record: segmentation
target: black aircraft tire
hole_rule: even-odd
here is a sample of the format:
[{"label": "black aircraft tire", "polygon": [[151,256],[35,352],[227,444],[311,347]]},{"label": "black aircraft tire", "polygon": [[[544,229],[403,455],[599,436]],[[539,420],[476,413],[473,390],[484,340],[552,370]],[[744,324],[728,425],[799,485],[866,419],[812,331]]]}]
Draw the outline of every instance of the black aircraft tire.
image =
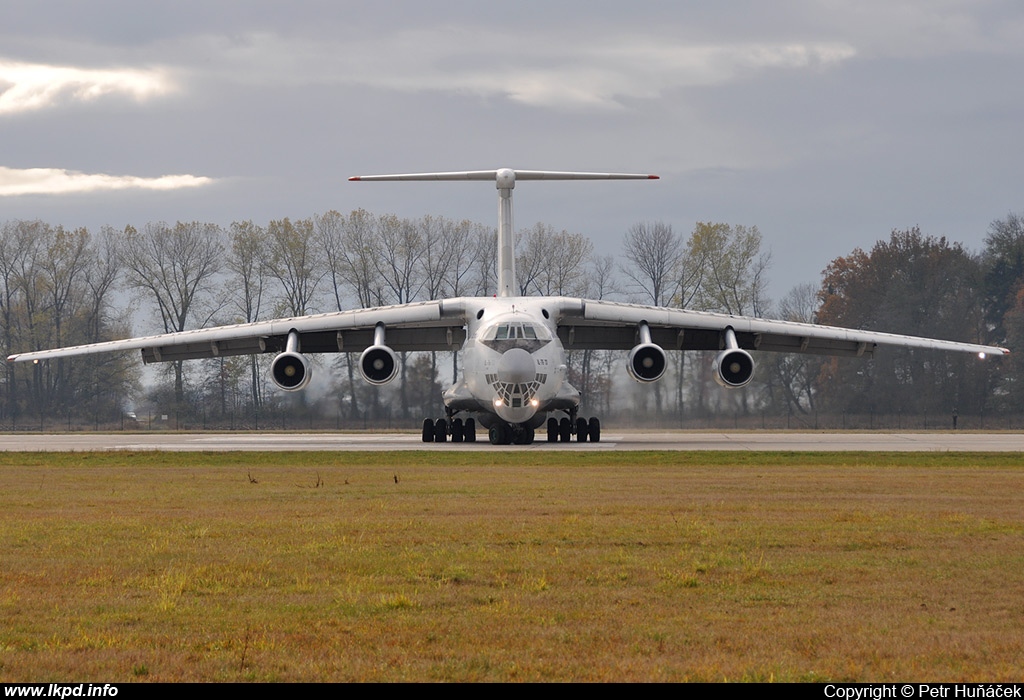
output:
[{"label": "black aircraft tire", "polygon": [[513,442],[516,444],[527,445],[533,443],[535,436],[535,430],[531,427],[524,426],[514,433]]},{"label": "black aircraft tire", "polygon": [[427,418],[429,419],[424,419],[422,429],[422,441],[425,443],[434,442],[434,420]]},{"label": "black aircraft tire", "polygon": [[497,422],[489,428],[489,438],[492,445],[507,445],[511,443],[512,435],[511,426],[504,422]]},{"label": "black aircraft tire", "polygon": [[588,425],[586,419],[581,417],[576,420],[577,436],[577,441],[581,443],[586,442],[588,437]]}]

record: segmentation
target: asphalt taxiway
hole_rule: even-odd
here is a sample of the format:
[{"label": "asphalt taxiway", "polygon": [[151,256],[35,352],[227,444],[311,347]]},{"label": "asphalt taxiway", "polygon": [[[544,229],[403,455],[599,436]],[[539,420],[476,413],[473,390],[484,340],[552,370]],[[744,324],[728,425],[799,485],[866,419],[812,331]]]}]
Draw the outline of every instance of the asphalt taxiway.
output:
[{"label": "asphalt taxiway", "polygon": [[1024,433],[1006,432],[787,432],[760,431],[710,432],[673,431],[653,432],[620,432],[608,431],[599,443],[550,443],[541,439],[530,445],[491,446],[484,436],[473,443],[423,443],[418,433],[116,433],[14,433],[0,435],[0,451],[127,451],[150,450],[173,451],[384,451],[429,450],[437,451],[508,450],[521,451],[538,450],[627,451],[646,450],[829,451],[1024,452]]}]

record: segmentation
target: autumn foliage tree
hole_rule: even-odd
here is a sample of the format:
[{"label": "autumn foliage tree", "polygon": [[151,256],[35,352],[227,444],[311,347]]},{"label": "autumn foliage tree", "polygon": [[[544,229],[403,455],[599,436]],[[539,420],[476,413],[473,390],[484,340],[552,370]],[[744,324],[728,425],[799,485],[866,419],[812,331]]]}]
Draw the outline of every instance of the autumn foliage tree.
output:
[{"label": "autumn foliage tree", "polygon": [[[825,269],[817,320],[821,323],[860,329],[981,343],[985,338],[984,312],[980,290],[982,274],[979,260],[958,244],[924,234],[916,227],[908,230],[894,230],[888,240],[879,241],[868,253],[858,248],[847,256],[837,258]],[[985,365],[964,354],[928,350],[879,347],[870,360],[832,358],[825,363],[817,382],[824,405],[834,411],[949,414],[954,411],[978,413],[984,409],[990,386]]]}]

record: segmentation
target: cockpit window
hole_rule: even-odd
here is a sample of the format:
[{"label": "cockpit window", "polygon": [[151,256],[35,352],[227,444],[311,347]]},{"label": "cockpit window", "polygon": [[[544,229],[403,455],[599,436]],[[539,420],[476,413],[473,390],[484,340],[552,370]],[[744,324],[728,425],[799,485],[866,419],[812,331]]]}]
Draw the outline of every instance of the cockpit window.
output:
[{"label": "cockpit window", "polygon": [[525,322],[499,324],[491,327],[483,336],[483,340],[513,340],[517,339],[538,340],[550,340],[550,334],[546,326]]}]

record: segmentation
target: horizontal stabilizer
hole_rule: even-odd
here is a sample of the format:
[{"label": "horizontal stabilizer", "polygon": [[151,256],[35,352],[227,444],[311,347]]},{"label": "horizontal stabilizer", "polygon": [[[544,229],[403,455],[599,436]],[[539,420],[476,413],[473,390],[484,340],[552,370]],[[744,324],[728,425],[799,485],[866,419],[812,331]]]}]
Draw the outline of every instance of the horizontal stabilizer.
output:
[{"label": "horizontal stabilizer", "polygon": [[355,176],[348,179],[351,181],[446,181],[479,180],[497,180],[500,174],[511,173],[515,180],[601,180],[624,179],[659,179],[658,175],[626,173],[602,173],[586,172],[499,169],[495,170],[465,171]]}]

